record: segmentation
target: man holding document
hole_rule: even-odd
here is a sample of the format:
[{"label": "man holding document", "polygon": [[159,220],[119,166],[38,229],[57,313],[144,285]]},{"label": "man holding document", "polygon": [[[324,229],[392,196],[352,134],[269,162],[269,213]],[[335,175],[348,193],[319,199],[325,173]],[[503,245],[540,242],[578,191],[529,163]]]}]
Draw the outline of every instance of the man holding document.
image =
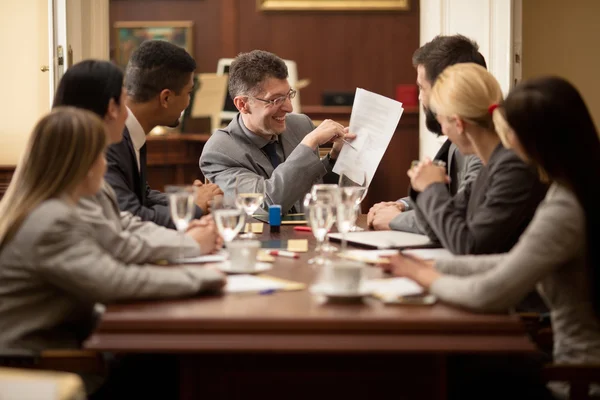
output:
[{"label": "man holding document", "polygon": [[[199,163],[203,174],[222,189],[226,195],[234,195],[237,177],[252,178],[244,180],[246,187],[237,189],[254,193],[260,181],[264,181],[265,193],[265,205],[281,204],[283,213],[303,212],[302,199],[315,183],[337,183],[338,176],[331,172],[341,149],[356,137],[340,124],[331,120],[325,120],[316,128],[308,116],[294,113],[291,101],[297,93],[288,83],[288,71],[284,61],[274,54],[259,49],[247,53],[240,53],[231,65],[229,73],[229,92],[239,113],[226,128],[217,130],[206,143]],[[324,158],[319,158],[318,146],[333,141],[332,150]]]}]

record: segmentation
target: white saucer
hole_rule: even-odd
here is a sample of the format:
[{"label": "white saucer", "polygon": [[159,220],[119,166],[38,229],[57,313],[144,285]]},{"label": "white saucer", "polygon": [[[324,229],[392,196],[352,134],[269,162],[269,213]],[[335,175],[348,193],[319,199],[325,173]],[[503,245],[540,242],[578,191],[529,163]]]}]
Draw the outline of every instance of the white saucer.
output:
[{"label": "white saucer", "polygon": [[218,269],[224,273],[235,274],[255,274],[263,272],[271,269],[273,264],[262,262],[256,262],[254,270],[249,270],[236,268],[232,268],[229,261],[225,261],[217,265]]},{"label": "white saucer", "polygon": [[319,284],[311,286],[310,291],[314,294],[321,295],[326,297],[331,300],[354,300],[361,299],[366,296],[369,296],[372,292],[365,287],[361,288],[358,292],[352,293],[341,292],[335,291],[330,285]]}]

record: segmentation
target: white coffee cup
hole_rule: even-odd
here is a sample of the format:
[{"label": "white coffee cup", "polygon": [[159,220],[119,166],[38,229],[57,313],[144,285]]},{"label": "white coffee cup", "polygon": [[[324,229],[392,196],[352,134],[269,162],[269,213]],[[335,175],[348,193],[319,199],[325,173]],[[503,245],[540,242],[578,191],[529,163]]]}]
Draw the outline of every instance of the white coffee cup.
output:
[{"label": "white coffee cup", "polygon": [[340,260],[334,262],[329,265],[328,281],[331,292],[337,294],[343,294],[352,295],[360,292],[365,269],[365,264],[350,260]]},{"label": "white coffee cup", "polygon": [[255,270],[256,266],[256,258],[261,245],[260,241],[256,240],[236,240],[227,244],[227,249],[229,256],[229,269],[237,271],[246,271],[251,272]]}]

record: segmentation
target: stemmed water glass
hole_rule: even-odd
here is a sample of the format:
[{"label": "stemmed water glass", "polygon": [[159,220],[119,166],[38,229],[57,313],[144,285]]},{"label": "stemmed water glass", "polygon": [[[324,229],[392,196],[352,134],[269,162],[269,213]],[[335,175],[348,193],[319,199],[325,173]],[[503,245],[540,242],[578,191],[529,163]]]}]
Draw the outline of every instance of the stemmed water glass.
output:
[{"label": "stemmed water glass", "polygon": [[180,236],[179,257],[180,263],[184,259],[183,248],[185,233],[195,213],[195,193],[196,187],[191,185],[178,186],[178,185],[165,186],[165,192],[167,193],[169,201],[171,217],[176,228]]},{"label": "stemmed water glass", "polygon": [[313,234],[317,241],[316,256],[308,261],[309,264],[316,264],[320,265],[324,263],[325,259],[323,250],[325,239],[335,220],[335,199],[331,194],[324,192],[313,194],[307,193],[304,200],[304,210],[311,228]]},{"label": "stemmed water glass", "polygon": [[[248,177],[240,176],[236,178],[235,189],[236,202],[239,208],[243,209],[248,217],[247,221],[251,221],[252,216],[261,206],[263,202],[265,194],[265,181],[254,177]],[[247,229],[248,232],[239,236],[246,239],[255,239],[258,237],[249,229]]]},{"label": "stemmed water glass", "polygon": [[225,244],[225,248],[232,241],[234,240],[244,225],[245,221],[245,212],[237,206],[236,202],[233,198],[221,197],[223,196],[213,199],[211,206],[211,211],[218,231]]},{"label": "stemmed water glass", "polygon": [[[331,196],[334,205],[333,222],[335,222],[335,206],[339,201],[339,186],[336,184],[316,184],[312,186],[310,194],[314,196],[319,196],[322,194],[326,194]],[[338,251],[337,247],[329,244],[329,239],[327,235],[321,248],[322,252],[327,253],[334,253]]]},{"label": "stemmed water glass", "polygon": [[355,224],[357,215],[356,212],[356,205],[358,200],[364,191],[360,187],[348,186],[348,187],[339,187],[339,200],[336,209],[336,223],[337,229],[342,235],[341,248],[341,252],[345,251],[347,247],[347,234]]},{"label": "stemmed water glass", "polygon": [[[355,208],[355,212],[358,216],[360,213],[360,205],[366,196],[368,189],[368,182],[367,173],[362,170],[354,170],[350,171],[342,171],[339,176],[339,188],[350,187],[355,187],[359,194],[356,199]],[[349,230],[352,231],[363,230],[360,228],[355,226],[355,222]]]}]

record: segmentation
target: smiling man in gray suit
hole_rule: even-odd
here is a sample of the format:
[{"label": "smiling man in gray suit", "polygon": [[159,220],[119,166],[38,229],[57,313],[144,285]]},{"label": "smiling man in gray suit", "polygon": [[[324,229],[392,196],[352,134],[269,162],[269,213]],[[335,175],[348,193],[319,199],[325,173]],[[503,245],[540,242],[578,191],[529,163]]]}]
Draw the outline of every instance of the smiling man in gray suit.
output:
[{"label": "smiling man in gray suit", "polygon": [[[293,114],[291,100],[297,93],[288,83],[288,72],[284,61],[275,55],[265,51],[255,50],[248,53],[241,53],[230,66],[229,77],[229,92],[239,113],[226,128],[216,131],[207,142],[200,158],[200,167],[204,175],[223,190],[226,196],[234,193],[237,177],[251,177],[250,182],[243,190],[254,193],[258,182],[265,181],[265,205],[280,204],[284,213],[303,211],[302,199],[315,183],[326,182],[337,182],[337,176],[331,170],[344,143],[342,139],[350,140],[354,138],[342,125],[331,120],[325,120],[316,128],[307,115]],[[324,158],[319,158],[318,146],[333,141],[332,150]]]}]

